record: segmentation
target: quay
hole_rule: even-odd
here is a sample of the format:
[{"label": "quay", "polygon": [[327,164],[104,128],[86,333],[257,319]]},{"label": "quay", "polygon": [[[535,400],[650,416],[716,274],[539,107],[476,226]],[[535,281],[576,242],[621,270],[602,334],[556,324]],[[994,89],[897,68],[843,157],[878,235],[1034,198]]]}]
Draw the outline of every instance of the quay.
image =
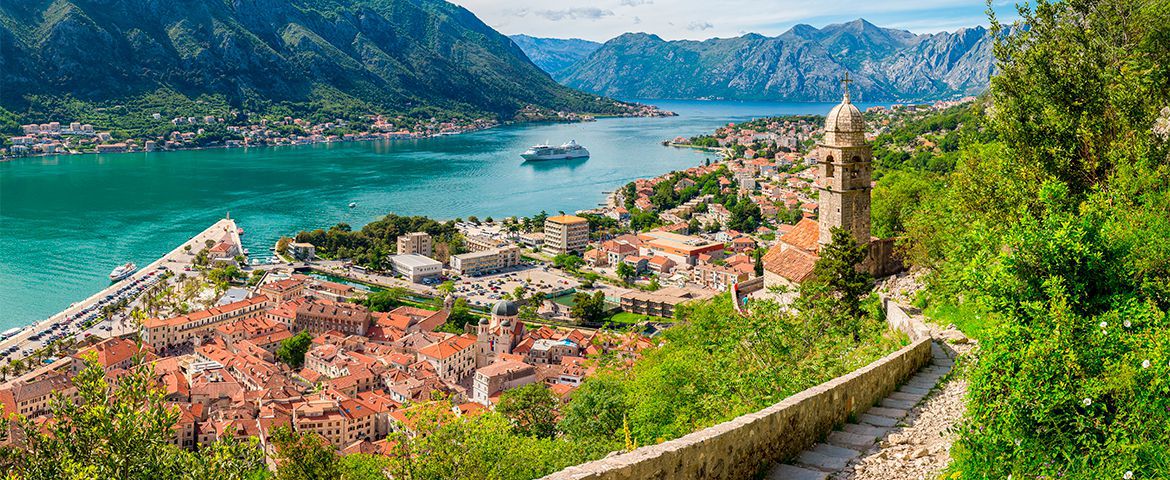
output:
[{"label": "quay", "polygon": [[[116,282],[85,299],[74,303],[64,310],[48,318],[25,328],[17,334],[0,342],[0,352],[14,346],[20,347],[0,360],[0,365],[25,357],[24,350],[35,351],[50,343],[45,339],[32,341],[31,337],[38,333],[44,334],[50,332],[54,325],[62,322],[89,307],[99,305],[111,295],[116,297],[119,289],[136,281],[145,279],[153,275],[159,275],[167,271],[175,273],[180,272],[188,265],[196,252],[209,240],[218,242],[226,237],[235,244],[238,250],[242,251],[242,246],[235,221],[225,217],[155,261],[141,268],[129,277]],[[68,333],[65,337],[80,337],[88,333],[94,336],[105,337],[125,335],[133,332],[133,327],[122,321],[119,329],[111,319],[104,319],[84,329],[78,330],[71,326],[66,327]],[[138,292],[126,299],[132,304],[142,292]],[[110,322],[110,330],[103,330],[97,327],[106,322]],[[191,244],[190,252],[183,248]]]}]

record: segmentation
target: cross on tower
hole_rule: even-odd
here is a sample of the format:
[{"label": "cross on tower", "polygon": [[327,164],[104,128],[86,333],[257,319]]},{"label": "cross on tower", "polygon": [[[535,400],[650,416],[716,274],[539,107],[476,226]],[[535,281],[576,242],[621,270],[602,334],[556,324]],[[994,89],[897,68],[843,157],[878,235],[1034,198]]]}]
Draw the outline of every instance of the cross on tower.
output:
[{"label": "cross on tower", "polygon": [[843,79],[840,81],[843,85],[844,91],[844,102],[850,102],[849,87],[850,82],[851,83],[855,81],[849,78],[848,72],[846,72]]}]

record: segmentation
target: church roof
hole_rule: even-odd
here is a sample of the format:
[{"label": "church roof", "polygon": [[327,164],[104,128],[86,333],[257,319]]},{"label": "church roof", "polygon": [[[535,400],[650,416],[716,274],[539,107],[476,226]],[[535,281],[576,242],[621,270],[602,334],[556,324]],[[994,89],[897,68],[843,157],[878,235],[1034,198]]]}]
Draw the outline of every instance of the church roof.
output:
[{"label": "church roof", "polygon": [[847,83],[851,81],[847,77],[843,82],[846,86],[842,102],[830,111],[826,119],[824,144],[830,146],[860,146],[865,144],[864,132],[866,128],[864,118],[861,112],[850,100]]},{"label": "church roof", "polygon": [[802,283],[810,278],[818,258],[815,254],[795,248],[788,248],[781,250],[782,245],[778,244],[763,257],[765,270],[783,277],[795,283]]},{"label": "church roof", "polygon": [[498,317],[513,317],[518,315],[518,307],[514,302],[507,300],[500,300],[493,306],[492,314]]},{"label": "church roof", "polygon": [[819,225],[817,221],[806,217],[801,219],[791,230],[780,237],[780,242],[806,251],[815,252],[818,248],[818,243],[820,234]]}]

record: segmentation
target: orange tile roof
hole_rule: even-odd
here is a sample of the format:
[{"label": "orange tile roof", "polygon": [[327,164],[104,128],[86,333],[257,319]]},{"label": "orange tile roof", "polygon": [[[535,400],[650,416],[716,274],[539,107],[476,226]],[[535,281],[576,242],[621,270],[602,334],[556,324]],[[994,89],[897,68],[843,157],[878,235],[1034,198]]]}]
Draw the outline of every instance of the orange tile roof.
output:
[{"label": "orange tile roof", "polygon": [[811,252],[817,251],[820,232],[817,221],[807,218],[802,218],[792,230],[784,234],[780,239],[780,241],[789,245]]},{"label": "orange tile roof", "polygon": [[810,278],[818,258],[815,254],[796,248],[788,248],[780,251],[782,245],[778,244],[764,256],[764,270],[776,274],[796,283],[801,283]]},{"label": "orange tile roof", "polygon": [[441,360],[448,358],[455,354],[473,346],[477,340],[463,336],[457,336],[426,346],[419,350],[419,355],[424,355]]},{"label": "orange tile roof", "polygon": [[163,319],[152,318],[145,321],[142,325],[146,328],[156,328],[164,326],[178,326],[210,317],[226,313],[232,312],[258,304],[267,302],[268,298],[264,296],[258,296],[225,305],[214,307],[210,309],[195,312],[185,315]]}]

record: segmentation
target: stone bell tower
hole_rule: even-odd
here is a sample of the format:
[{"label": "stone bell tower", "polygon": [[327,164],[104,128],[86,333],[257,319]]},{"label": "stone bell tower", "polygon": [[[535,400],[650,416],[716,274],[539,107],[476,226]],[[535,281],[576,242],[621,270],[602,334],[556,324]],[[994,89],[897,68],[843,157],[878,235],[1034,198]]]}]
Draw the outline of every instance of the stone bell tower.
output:
[{"label": "stone bell tower", "polygon": [[818,156],[818,171],[817,187],[819,191],[818,221],[819,227],[819,245],[825,245],[831,243],[831,228],[840,227],[852,233],[860,245],[870,244],[871,219],[870,215],[872,152],[865,139],[865,124],[861,111],[851,103],[848,86],[852,82],[846,74],[843,80],[844,93],[842,102],[831,110],[827,116],[823,142],[817,146]]}]

